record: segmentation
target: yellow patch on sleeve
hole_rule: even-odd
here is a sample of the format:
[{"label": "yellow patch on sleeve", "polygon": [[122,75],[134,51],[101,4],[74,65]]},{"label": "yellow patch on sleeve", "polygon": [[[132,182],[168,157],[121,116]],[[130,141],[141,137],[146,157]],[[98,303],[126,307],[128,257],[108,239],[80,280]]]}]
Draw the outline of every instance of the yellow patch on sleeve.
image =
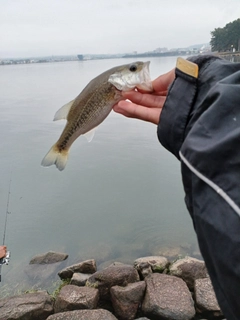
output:
[{"label": "yellow patch on sleeve", "polygon": [[180,57],[177,58],[176,68],[183,72],[184,73],[191,76],[195,78],[198,78],[198,69],[199,71],[198,65],[190,61],[184,59]]}]

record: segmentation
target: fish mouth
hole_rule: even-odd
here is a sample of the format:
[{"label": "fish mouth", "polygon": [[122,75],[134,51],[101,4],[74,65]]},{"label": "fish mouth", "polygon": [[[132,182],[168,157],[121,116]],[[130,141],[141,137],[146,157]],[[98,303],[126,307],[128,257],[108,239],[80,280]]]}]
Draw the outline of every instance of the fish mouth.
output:
[{"label": "fish mouth", "polygon": [[109,82],[113,85],[114,85],[117,90],[122,91],[130,91],[136,88],[143,91],[148,92],[153,92],[152,82],[150,76],[149,67],[150,61],[146,61],[148,62],[136,62],[132,64],[133,66],[137,66],[137,70],[131,71],[129,68],[131,65],[125,65],[120,68],[120,70],[118,70],[109,76],[108,81]]},{"label": "fish mouth", "polygon": [[150,61],[148,61],[143,63],[143,67],[139,75],[139,77],[141,80],[141,82],[135,86],[137,87],[135,88],[148,92],[153,92],[153,88],[152,83],[150,76],[149,65],[150,65]]}]

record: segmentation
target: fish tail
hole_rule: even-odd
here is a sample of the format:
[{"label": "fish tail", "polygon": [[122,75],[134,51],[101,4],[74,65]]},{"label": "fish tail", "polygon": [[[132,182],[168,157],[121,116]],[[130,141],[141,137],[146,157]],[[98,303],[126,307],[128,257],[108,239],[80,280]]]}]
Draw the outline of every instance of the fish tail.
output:
[{"label": "fish tail", "polygon": [[64,170],[65,167],[68,159],[68,150],[59,150],[59,149],[55,143],[43,159],[41,163],[41,165],[47,167],[55,164],[57,168],[61,171]]}]

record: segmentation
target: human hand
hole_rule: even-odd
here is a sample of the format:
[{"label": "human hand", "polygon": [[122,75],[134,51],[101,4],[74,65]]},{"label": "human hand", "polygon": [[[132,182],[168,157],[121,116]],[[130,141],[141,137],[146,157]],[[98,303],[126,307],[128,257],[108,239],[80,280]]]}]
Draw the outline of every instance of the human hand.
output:
[{"label": "human hand", "polygon": [[7,247],[5,246],[0,246],[0,259],[4,258],[6,255],[7,251]]},{"label": "human hand", "polygon": [[122,92],[122,97],[131,101],[122,100],[116,104],[113,108],[114,111],[123,115],[130,118],[134,118],[158,124],[163,105],[164,105],[169,86],[175,78],[175,68],[169,72],[160,76],[152,82],[153,88],[153,93],[146,93],[138,91],[132,91]]}]

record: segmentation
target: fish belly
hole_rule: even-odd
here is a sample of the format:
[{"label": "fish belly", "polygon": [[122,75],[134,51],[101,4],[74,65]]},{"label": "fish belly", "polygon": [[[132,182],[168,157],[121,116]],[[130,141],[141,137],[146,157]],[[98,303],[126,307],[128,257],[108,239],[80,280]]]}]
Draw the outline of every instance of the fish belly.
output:
[{"label": "fish belly", "polygon": [[70,114],[66,125],[57,143],[57,146],[60,152],[63,150],[68,150],[73,142],[81,135],[83,135],[87,133],[95,128],[106,119],[115,104],[122,99],[120,94],[114,87],[114,94],[109,95],[105,94],[98,95],[93,97],[88,102],[83,108],[79,107],[75,107]]}]

